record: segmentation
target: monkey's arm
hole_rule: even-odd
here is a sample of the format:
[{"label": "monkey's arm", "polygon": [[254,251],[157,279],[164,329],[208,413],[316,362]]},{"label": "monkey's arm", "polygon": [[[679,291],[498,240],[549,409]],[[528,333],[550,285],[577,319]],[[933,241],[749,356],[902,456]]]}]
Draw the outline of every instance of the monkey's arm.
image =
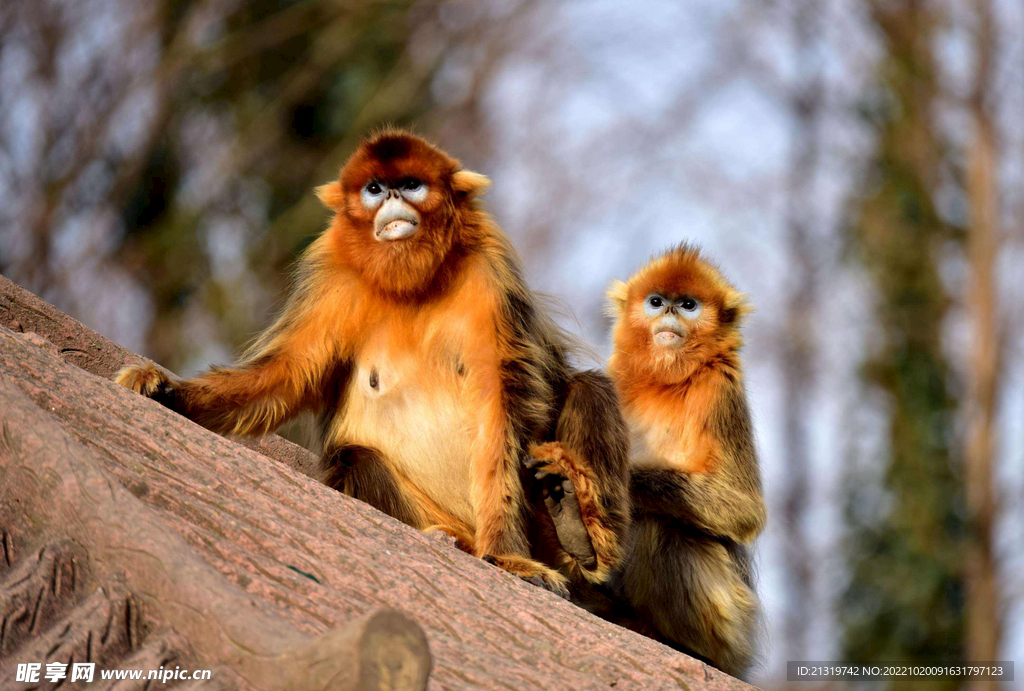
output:
[{"label": "monkey's arm", "polygon": [[298,283],[281,316],[257,341],[240,364],[232,367],[215,368],[192,379],[172,380],[154,366],[134,366],[123,369],[115,377],[119,383],[153,399],[215,432],[247,435],[266,434],[317,399],[323,380],[344,357],[340,343],[344,342],[346,326],[351,320],[351,290],[344,280],[332,274],[320,259],[322,247],[314,242],[304,259]]},{"label": "monkey's arm", "polygon": [[764,529],[765,509],[760,492],[743,491],[702,473],[691,473],[661,469],[638,469],[633,472],[631,479],[634,512],[637,516],[652,515],[670,516],[694,525],[711,534],[730,538],[747,545]]},{"label": "monkey's arm", "polygon": [[479,412],[480,423],[472,452],[472,499],[476,516],[476,547],[478,556],[499,555],[530,556],[530,547],[526,533],[527,500],[522,478],[522,463],[525,459],[528,444],[550,426],[551,403],[555,394],[548,373],[552,354],[544,345],[534,298],[525,285],[516,262],[507,244],[497,239],[481,252],[484,260],[467,282],[467,296],[460,302],[469,327],[465,354],[472,404]]},{"label": "monkey's arm", "polygon": [[566,577],[532,557],[526,522],[529,508],[521,472],[522,463],[531,431],[538,429],[547,413],[550,390],[543,379],[534,376],[538,370],[526,354],[520,353],[514,357],[499,350],[491,352],[498,357],[490,363],[483,357],[467,358],[467,377],[472,380],[473,405],[481,411],[476,437],[471,453],[471,496],[475,517],[474,554],[514,574],[567,598]]},{"label": "monkey's arm", "polygon": [[482,412],[472,453],[472,499],[476,516],[476,556],[495,555],[529,556],[530,552],[525,530],[526,498],[520,475],[520,462],[524,454],[531,411],[541,399],[536,396],[535,384],[519,359],[504,357],[500,362],[493,358],[489,363],[486,353],[467,362],[467,370],[474,384],[475,403]]},{"label": "monkey's arm", "polygon": [[715,535],[727,537],[742,543],[749,543],[762,531],[766,518],[760,476],[749,411],[742,385],[737,381],[723,379],[715,382],[717,390],[713,405],[703,421],[700,444],[695,445],[707,454],[706,459],[700,459],[692,465],[703,470],[689,471],[659,467],[639,467],[633,470],[630,484],[634,514],[639,515],[665,515],[681,519]]}]

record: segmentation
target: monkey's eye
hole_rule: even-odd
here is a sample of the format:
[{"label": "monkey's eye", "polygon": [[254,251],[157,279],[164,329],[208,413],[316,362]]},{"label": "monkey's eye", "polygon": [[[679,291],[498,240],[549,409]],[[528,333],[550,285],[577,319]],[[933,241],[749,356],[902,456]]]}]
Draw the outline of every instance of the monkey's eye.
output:
[{"label": "monkey's eye", "polygon": [[407,178],[401,185],[401,194],[404,199],[413,203],[421,203],[425,201],[427,197],[427,186],[419,180],[414,178]]},{"label": "monkey's eye", "polygon": [[361,200],[363,205],[367,210],[371,210],[377,207],[382,201],[384,194],[384,190],[382,185],[375,181],[371,181],[364,186],[361,193]]},{"label": "monkey's eye", "polygon": [[687,320],[694,320],[698,319],[702,311],[701,303],[696,299],[686,295],[677,302],[681,310],[681,316]]},{"label": "monkey's eye", "polygon": [[647,316],[652,317],[661,313],[666,306],[667,302],[661,295],[653,294],[647,297],[644,303],[644,311]]}]

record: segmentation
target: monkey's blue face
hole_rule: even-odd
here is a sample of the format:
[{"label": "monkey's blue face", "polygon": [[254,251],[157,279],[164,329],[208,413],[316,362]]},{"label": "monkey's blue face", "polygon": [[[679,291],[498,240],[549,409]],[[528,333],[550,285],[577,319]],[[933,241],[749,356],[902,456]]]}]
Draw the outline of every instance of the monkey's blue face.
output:
[{"label": "monkey's blue face", "polygon": [[397,182],[388,183],[383,181],[371,180],[361,190],[360,198],[363,206],[367,211],[376,212],[374,218],[374,235],[377,240],[383,242],[397,241],[414,236],[418,232],[421,220],[420,214],[415,205],[424,202],[428,195],[428,186],[421,181],[410,177]]},{"label": "monkey's blue face", "polygon": [[702,304],[697,299],[687,295],[680,296],[652,293],[645,298],[643,306],[645,316],[649,323],[655,345],[667,347],[677,347],[683,344],[687,336],[702,313]]}]

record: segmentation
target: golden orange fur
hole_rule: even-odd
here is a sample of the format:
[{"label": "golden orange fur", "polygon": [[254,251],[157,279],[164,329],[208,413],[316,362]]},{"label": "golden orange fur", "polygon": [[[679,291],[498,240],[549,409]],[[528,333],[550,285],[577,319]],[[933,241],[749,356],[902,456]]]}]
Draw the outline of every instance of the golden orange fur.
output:
[{"label": "golden orange fur", "polygon": [[[548,587],[563,589],[567,577],[531,559],[527,523],[533,511],[521,478],[528,447],[555,435],[558,402],[576,379],[566,360],[568,344],[523,282],[519,260],[502,232],[479,207],[476,199],[490,184],[484,176],[461,169],[458,162],[421,139],[397,130],[386,130],[363,142],[334,181],[317,189],[317,195],[333,213],[328,229],[309,246],[300,263],[296,286],[280,318],[253,345],[237,367],[215,369],[191,380],[171,381],[135,367],[122,371],[118,380],[220,433],[265,434],[303,409],[319,412],[325,452],[322,471],[325,481],[419,528],[442,530],[456,536],[460,544],[526,578],[541,578]],[[380,214],[398,207],[408,234],[390,236]],[[625,453],[616,465],[625,476]]]},{"label": "golden orange fur", "polygon": [[[737,325],[750,308],[743,295],[734,289],[714,266],[705,260],[696,248],[684,245],[658,256],[625,283],[615,282],[608,293],[611,309],[616,319],[613,334],[614,347],[608,370],[616,384],[628,422],[633,430],[640,430],[646,455],[633,457],[642,463],[660,462],[670,467],[691,472],[710,471],[716,462],[716,445],[706,423],[725,387],[734,385],[743,378],[738,355],[743,341]],[[654,293],[694,297],[703,307],[699,319],[689,324],[689,330],[678,348],[664,348],[656,344],[643,307],[644,299]]]},{"label": "golden orange fur", "polygon": [[[633,436],[631,494],[633,517],[629,552],[615,578],[614,587],[634,615],[619,620],[736,675],[746,672],[753,657],[758,607],[748,546],[764,527],[765,512],[753,432],[742,379],[740,322],[750,308],[746,300],[695,247],[680,245],[655,258],[626,283],[616,282],[609,291],[610,307],[616,321],[613,332],[614,350],[608,366]],[[604,603],[591,608],[601,613],[622,611]]]}]

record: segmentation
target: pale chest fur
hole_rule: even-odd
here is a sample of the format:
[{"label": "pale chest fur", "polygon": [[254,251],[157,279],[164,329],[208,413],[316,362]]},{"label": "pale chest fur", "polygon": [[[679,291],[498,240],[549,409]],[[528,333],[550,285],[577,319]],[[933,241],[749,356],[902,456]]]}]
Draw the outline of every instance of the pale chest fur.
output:
[{"label": "pale chest fur", "polygon": [[624,404],[624,414],[632,436],[631,464],[635,467],[654,468],[667,468],[686,471],[700,470],[697,466],[701,461],[698,447],[700,436],[697,426],[701,423],[689,413],[679,399],[653,395],[636,397]]},{"label": "pale chest fur", "polygon": [[406,315],[388,315],[368,327],[354,356],[341,411],[331,427],[334,441],[371,447],[382,453],[400,472],[444,509],[473,527],[476,520],[470,498],[471,452],[479,424],[476,418],[479,408],[473,405],[470,368],[479,365],[465,354],[482,337],[480,319],[452,317],[450,310],[421,309]]}]

